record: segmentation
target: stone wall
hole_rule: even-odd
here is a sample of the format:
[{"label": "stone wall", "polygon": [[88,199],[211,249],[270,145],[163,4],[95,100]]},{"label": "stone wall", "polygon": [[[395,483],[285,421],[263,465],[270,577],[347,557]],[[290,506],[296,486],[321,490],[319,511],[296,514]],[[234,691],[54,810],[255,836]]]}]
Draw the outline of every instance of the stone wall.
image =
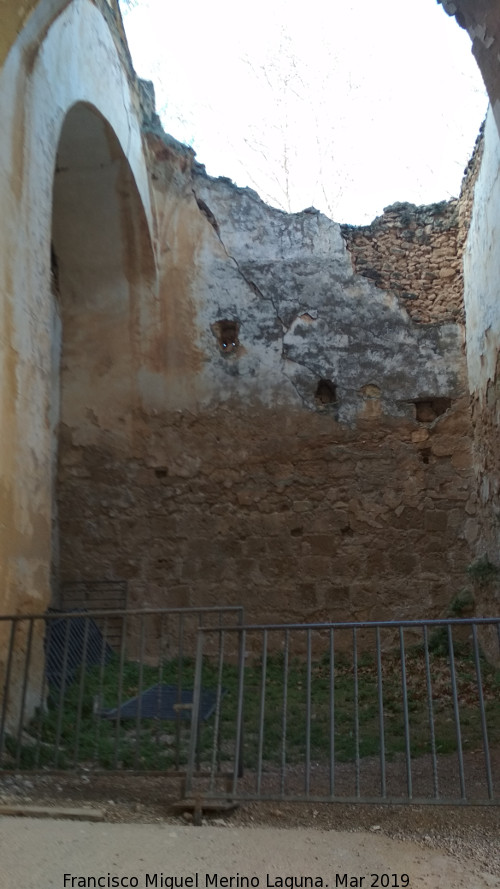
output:
[{"label": "stone wall", "polygon": [[[93,421],[84,431],[65,424],[60,445],[59,492],[62,580],[126,578],[131,604],[154,606],[244,604],[248,619],[274,621],[446,615],[451,600],[465,584],[475,526],[475,503],[470,494],[471,452],[462,327],[450,322],[428,326],[415,323],[397,299],[354,271],[339,226],[314,211],[288,215],[265,205],[253,191],[206,176],[189,151],[154,129],[148,133],[149,164],[157,211],[160,308],[154,372],[148,373],[140,407],[131,407],[119,438]],[[101,368],[101,387],[111,380]]]},{"label": "stone wall", "polygon": [[[217,514],[227,522],[221,539],[231,544],[236,527],[242,550],[227,565],[232,578],[220,586],[220,597],[243,591],[250,602],[262,589],[262,577],[271,577],[268,614],[288,614],[289,574],[280,579],[272,564],[291,539],[307,538],[290,558],[297,576],[321,592],[331,581],[332,572],[354,590],[350,573],[358,562],[365,590],[376,600],[382,588],[402,587],[396,560],[385,560],[377,574],[370,559],[385,551],[387,538],[398,554],[406,546],[416,557],[415,577],[425,562],[432,521],[440,548],[451,546],[429,585],[432,608],[438,611],[461,583],[474,533],[474,497],[466,494],[470,458],[465,406],[466,376],[456,301],[443,323],[419,324],[411,315],[415,301],[402,296],[390,275],[383,288],[354,269],[338,226],[313,211],[288,216],[266,208],[254,193],[205,176],[190,153],[154,128],[152,105],[148,122],[149,182],[144,165],[144,143],[137,122],[139,92],[131,68],[114,0],[14,4],[6,0],[10,20],[0,77],[2,171],[0,194],[6,212],[0,224],[2,338],[2,539],[0,588],[6,610],[44,609],[49,597],[52,528],[54,524],[52,468],[58,405],[57,307],[50,287],[53,181],[59,138],[68,110],[85,100],[114,131],[113,153],[129,164],[139,197],[121,183],[115,191],[124,209],[119,274],[99,262],[88,271],[94,306],[74,300],[72,316],[67,294],[59,294],[63,311],[76,323],[63,325],[63,354],[69,374],[62,374],[62,400],[69,408],[62,418],[58,492],[61,539],[61,578],[121,576],[130,578],[134,600],[204,596],[203,578],[211,578],[209,596],[215,595],[224,549],[215,561],[209,549]],[[154,254],[146,288],[128,248],[148,241],[147,228],[154,229]],[[166,531],[153,538],[175,549],[176,561],[163,567],[144,535],[157,535],[152,520],[169,515]],[[459,237],[460,215],[451,219],[434,215],[429,235]],[[247,540],[267,542],[260,569],[245,563]],[[342,464],[340,447],[349,449],[348,482],[333,483],[333,467]],[[105,277],[116,282],[116,304],[122,295],[119,324],[114,324]],[[349,518],[340,550],[330,502]],[[290,498],[284,499],[279,464],[289,465]],[[223,471],[229,464],[238,477],[238,501]],[[411,582],[404,608],[419,609],[419,597]],[[390,495],[395,477],[399,504],[382,506],[377,499]],[[357,515],[373,522],[365,536],[351,522]],[[403,482],[399,462],[426,482]],[[308,524],[288,526],[285,516],[307,513]],[[145,218],[134,226],[130,206],[142,205]],[[425,262],[418,250],[409,284]],[[266,466],[265,455],[278,453],[277,438],[284,439],[279,455]],[[265,516],[275,516],[277,532],[271,536]],[[203,558],[188,543],[190,526]],[[329,613],[320,603],[303,613]],[[98,323],[100,297],[106,324]],[[418,242],[418,223],[407,243]],[[373,503],[383,516],[377,529]],[[396,599],[391,591],[386,608],[393,609]],[[352,613],[361,614],[354,592]],[[193,441],[179,434],[183,423]],[[66,383],[78,367],[81,378]],[[94,330],[102,337],[96,351]],[[164,480],[180,477],[178,487]],[[98,224],[91,236],[99,242]]]},{"label": "stone wall", "polygon": [[356,272],[372,280],[377,286],[398,298],[414,321],[424,323],[464,320],[463,299],[463,250],[471,215],[473,190],[480,166],[483,148],[482,131],[478,138],[472,158],[466,170],[459,199],[425,206],[417,206],[407,203],[398,203],[386,208],[383,215],[367,226],[342,225],[342,232],[352,256]]},{"label": "stone wall", "polygon": [[467,582],[466,569],[472,558],[467,538],[474,533],[474,505],[469,496],[470,472],[469,426],[466,399],[434,423],[394,422],[390,418],[362,421],[354,430],[342,426],[326,413],[284,408],[269,409],[230,401],[211,411],[136,417],[136,453],[125,460],[103,447],[75,448],[63,443],[61,522],[64,545],[62,571],[66,579],[120,577],[129,580],[129,602],[135,606],[180,606],[242,604],[252,621],[323,620],[429,617],[446,614],[450,602]]}]

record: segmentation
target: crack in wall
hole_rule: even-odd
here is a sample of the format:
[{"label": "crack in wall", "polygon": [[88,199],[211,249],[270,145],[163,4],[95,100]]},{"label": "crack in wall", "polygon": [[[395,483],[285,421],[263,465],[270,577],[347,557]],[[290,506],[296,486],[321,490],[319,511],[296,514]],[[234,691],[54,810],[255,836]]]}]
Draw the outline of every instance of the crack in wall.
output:
[{"label": "crack in wall", "polygon": [[[302,393],[296,383],[287,372],[287,363],[292,363],[299,368],[303,368],[316,381],[325,375],[324,370],[311,367],[307,363],[287,354],[288,347],[284,338],[289,334],[297,320],[300,316],[310,312],[310,307],[305,303],[294,310],[291,322],[287,324],[281,316],[275,299],[271,296],[266,296],[254,281],[245,273],[236,257],[230,253],[223,239],[220,226],[215,215],[205,200],[199,197],[194,188],[191,189],[198,208],[214,231],[227,257],[233,264],[240,277],[255,296],[262,300],[270,303],[274,311],[275,316],[281,327],[281,348],[280,361],[282,373],[295,392],[303,406],[309,410],[314,410],[314,392],[308,397]],[[318,320],[311,315],[311,320]]]},{"label": "crack in wall", "polygon": [[274,310],[275,315],[282,328],[281,341],[282,351],[284,347],[284,339],[289,329],[283,320],[280,316],[278,308],[272,296],[266,296],[254,281],[248,277],[242,269],[239,262],[228,250],[223,240],[218,222],[214,214],[204,200],[199,197],[193,187],[192,192],[198,207],[214,230],[221,245],[227,257],[234,265],[239,275],[255,296],[271,304]]}]

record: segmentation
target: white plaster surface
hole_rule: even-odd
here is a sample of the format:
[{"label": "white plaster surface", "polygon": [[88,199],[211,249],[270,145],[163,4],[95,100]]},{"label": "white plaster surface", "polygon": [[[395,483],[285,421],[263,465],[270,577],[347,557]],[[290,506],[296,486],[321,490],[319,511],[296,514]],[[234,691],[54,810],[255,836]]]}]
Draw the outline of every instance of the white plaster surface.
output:
[{"label": "white plaster surface", "polygon": [[[257,399],[263,404],[301,404],[314,409],[314,395],[319,379],[330,379],[337,387],[339,396],[338,421],[352,423],[364,407],[361,389],[367,385],[378,385],[384,412],[393,416],[413,416],[412,399],[428,396],[456,397],[466,388],[461,329],[458,324],[417,325],[395,298],[355,273],[338,225],[314,210],[290,215],[266,206],[253,190],[236,188],[226,180],[197,176],[194,181],[194,193],[209,208],[218,225],[218,234],[208,220],[195,259],[191,292],[197,308],[198,339],[206,357],[203,373],[205,399],[222,401],[231,397]],[[239,321],[241,350],[227,357],[219,355],[210,326],[219,319]]]},{"label": "white plaster surface", "polygon": [[499,283],[500,277],[500,141],[492,112],[490,110],[486,124],[484,153],[480,171],[475,187],[473,213],[464,258],[464,297],[466,313],[467,355],[469,386],[471,392],[483,393],[489,380],[494,378],[497,355],[500,345]]},{"label": "white plaster surface", "polygon": [[[54,318],[50,280],[50,248],[52,217],[52,187],[59,135],[67,113],[76,102],[89,102],[109,121],[128,160],[150,225],[152,212],[135,97],[106,22],[91,0],[75,0],[70,4],[52,1],[39,5],[11,51],[0,73],[0,207],[0,375],[3,384],[0,396],[0,427],[3,433],[0,454],[0,479],[7,499],[9,550],[2,556],[5,588],[20,602],[48,598],[52,496],[51,479],[54,417]],[[5,512],[0,521],[5,526]]]}]

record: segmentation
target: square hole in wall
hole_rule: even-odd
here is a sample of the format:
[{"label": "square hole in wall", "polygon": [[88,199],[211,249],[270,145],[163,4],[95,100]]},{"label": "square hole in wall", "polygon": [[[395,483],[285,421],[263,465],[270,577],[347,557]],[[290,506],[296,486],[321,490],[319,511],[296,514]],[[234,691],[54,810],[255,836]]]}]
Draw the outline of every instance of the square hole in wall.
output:
[{"label": "square hole in wall", "polygon": [[336,385],[331,380],[323,378],[319,380],[317,386],[315,394],[315,401],[318,406],[334,405],[338,403],[337,389]]},{"label": "square hole in wall", "polygon": [[415,411],[415,417],[418,422],[426,423],[431,422],[446,412],[451,407],[452,399],[445,397],[438,397],[434,398],[420,399],[414,401]]},{"label": "square hole in wall", "polygon": [[215,322],[211,325],[211,329],[219,345],[220,352],[225,355],[233,354],[237,351],[239,344],[239,322],[227,319],[222,319]]}]

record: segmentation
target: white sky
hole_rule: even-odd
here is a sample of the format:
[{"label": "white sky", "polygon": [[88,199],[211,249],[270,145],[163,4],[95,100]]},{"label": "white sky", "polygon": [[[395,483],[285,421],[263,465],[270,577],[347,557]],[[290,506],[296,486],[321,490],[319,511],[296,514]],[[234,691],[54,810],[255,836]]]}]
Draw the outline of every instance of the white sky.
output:
[{"label": "white sky", "polygon": [[394,201],[430,203],[458,195],[462,175],[488,104],[479,71],[470,51],[470,39],[434,0],[259,0],[239,5],[233,0],[193,0],[185,4],[163,0],[137,0],[137,6],[128,10],[121,4],[133,61],[139,76],[154,81],[158,108],[165,130],[193,147],[210,175],[231,177],[238,185],[254,187],[265,201],[294,212],[313,205],[340,222],[366,224]]}]

